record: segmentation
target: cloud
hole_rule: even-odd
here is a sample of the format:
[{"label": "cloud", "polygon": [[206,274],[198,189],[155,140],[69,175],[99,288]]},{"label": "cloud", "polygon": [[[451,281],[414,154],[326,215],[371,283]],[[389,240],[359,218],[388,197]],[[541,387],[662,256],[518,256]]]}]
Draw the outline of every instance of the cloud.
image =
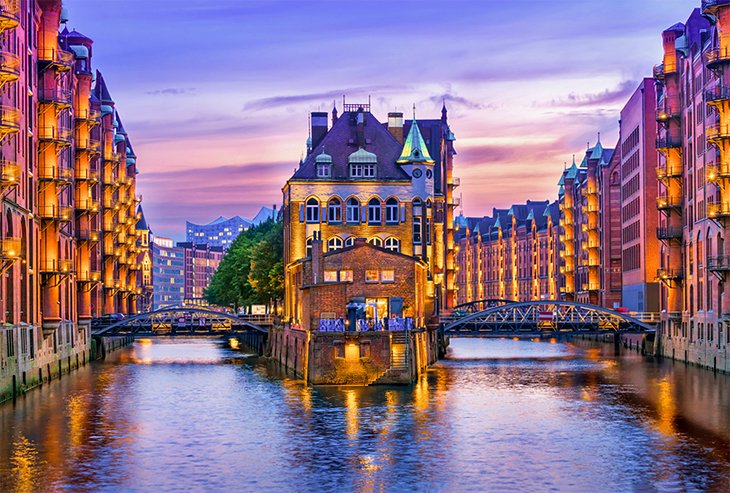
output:
[{"label": "cloud", "polygon": [[269,97],[257,99],[246,103],[243,108],[243,111],[248,111],[269,110],[276,107],[295,105],[300,105],[306,103],[339,100],[344,96],[351,94],[370,94],[396,91],[401,92],[407,91],[411,88],[404,86],[386,85],[374,86],[353,87],[341,89],[312,93]]},{"label": "cloud", "polygon": [[622,82],[614,89],[607,89],[598,93],[578,94],[572,92],[565,98],[554,99],[546,106],[559,107],[567,107],[571,108],[593,106],[611,105],[618,103],[624,103],[637,87],[639,82],[632,80],[627,80]]},{"label": "cloud", "polygon": [[456,95],[455,93],[448,91],[441,94],[434,95],[428,98],[428,101],[434,104],[434,106],[440,107],[442,103],[446,103],[448,107],[459,107],[464,109],[477,110],[496,107],[492,104],[485,104],[475,100]]},{"label": "cloud", "polygon": [[172,87],[170,88],[166,88],[147,91],[146,94],[151,95],[179,95],[188,94],[196,92],[196,88],[192,87],[186,88],[178,88]]}]

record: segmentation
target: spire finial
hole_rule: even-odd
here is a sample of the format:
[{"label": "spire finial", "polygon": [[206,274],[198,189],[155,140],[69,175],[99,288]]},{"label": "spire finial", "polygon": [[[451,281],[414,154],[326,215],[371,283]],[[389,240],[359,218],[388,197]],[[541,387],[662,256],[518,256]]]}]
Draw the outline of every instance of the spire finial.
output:
[{"label": "spire finial", "polygon": [[600,144],[600,137],[601,135],[600,130],[597,134],[597,143]]},{"label": "spire finial", "polygon": [[575,159],[575,154],[573,154],[572,157],[572,164],[574,165],[576,164]]},{"label": "spire finial", "polygon": [[415,122],[416,118],[416,106],[414,102],[413,104],[413,119]]}]

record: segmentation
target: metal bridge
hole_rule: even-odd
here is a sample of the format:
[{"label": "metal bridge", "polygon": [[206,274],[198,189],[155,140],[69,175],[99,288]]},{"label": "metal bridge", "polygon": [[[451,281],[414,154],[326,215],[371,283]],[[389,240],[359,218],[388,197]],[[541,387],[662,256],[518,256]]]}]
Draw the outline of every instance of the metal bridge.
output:
[{"label": "metal bridge", "polygon": [[149,335],[203,335],[237,333],[267,334],[268,330],[263,327],[241,319],[234,315],[203,308],[181,307],[169,307],[132,316],[106,326],[92,329],[92,335],[144,334]]},{"label": "metal bridge", "polygon": [[648,324],[628,315],[597,306],[566,301],[542,300],[526,302],[510,302],[490,307],[474,313],[453,317],[444,323],[443,332],[446,336],[467,337],[530,337],[553,336],[563,334],[637,333],[654,333],[655,328]]}]

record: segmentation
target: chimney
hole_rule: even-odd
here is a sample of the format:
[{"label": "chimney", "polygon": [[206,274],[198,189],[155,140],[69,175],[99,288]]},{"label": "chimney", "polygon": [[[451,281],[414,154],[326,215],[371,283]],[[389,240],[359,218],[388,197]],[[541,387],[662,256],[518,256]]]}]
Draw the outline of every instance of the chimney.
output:
[{"label": "chimney", "polygon": [[323,244],[321,238],[321,232],[315,231],[313,235],[312,244],[312,262],[313,284],[317,284],[323,282],[323,273],[324,269],[323,260]]},{"label": "chimney", "polygon": [[403,112],[392,112],[388,114],[388,129],[395,139],[401,144],[403,144]]},{"label": "chimney", "polygon": [[311,127],[312,149],[313,150],[318,146],[328,131],[328,116],[327,112],[311,112]]}]

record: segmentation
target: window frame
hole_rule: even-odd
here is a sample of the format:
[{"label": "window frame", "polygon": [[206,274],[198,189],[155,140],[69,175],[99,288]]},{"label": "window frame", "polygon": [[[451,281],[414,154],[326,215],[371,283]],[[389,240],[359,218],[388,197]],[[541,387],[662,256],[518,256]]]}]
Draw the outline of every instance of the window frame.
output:
[{"label": "window frame", "polygon": [[321,208],[319,200],[311,196],[305,203],[305,223],[320,223],[320,208]]},{"label": "window frame", "polygon": [[368,224],[373,225],[378,225],[382,224],[382,203],[379,198],[373,197],[368,202]]},{"label": "window frame", "polygon": [[360,216],[361,202],[356,198],[352,197],[347,200],[346,205],[346,223],[359,224],[360,222]]}]

